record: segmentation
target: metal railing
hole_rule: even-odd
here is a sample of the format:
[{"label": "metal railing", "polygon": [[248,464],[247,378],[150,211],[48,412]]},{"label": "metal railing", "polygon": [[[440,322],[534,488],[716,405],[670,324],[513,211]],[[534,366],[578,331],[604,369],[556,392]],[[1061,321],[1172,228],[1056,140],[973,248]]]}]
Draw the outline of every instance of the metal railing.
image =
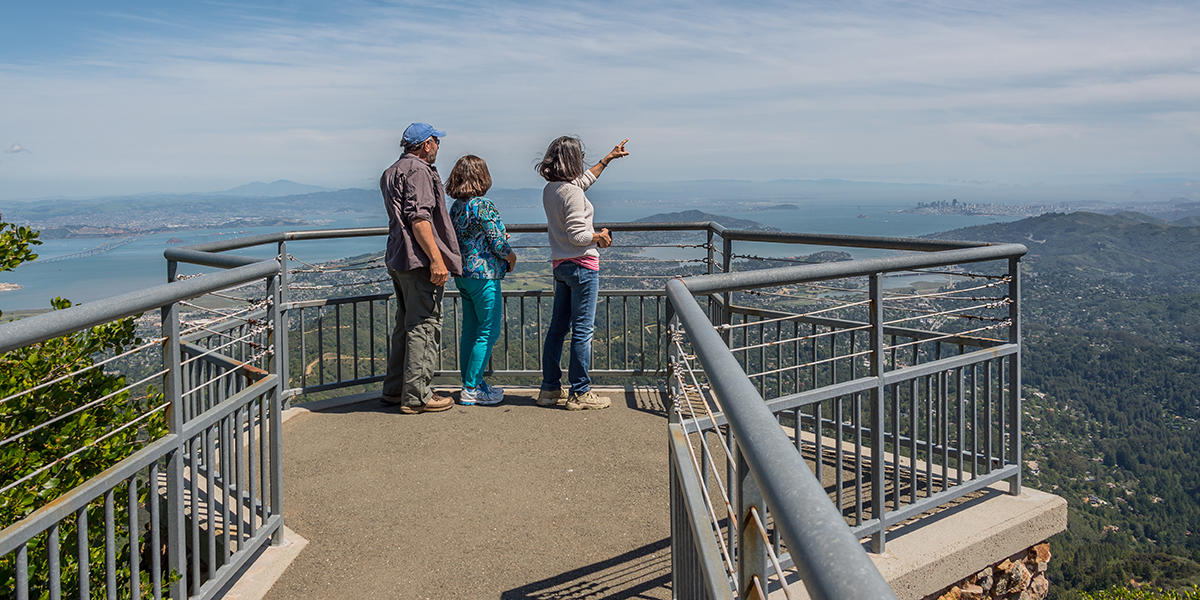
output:
[{"label": "metal railing", "polygon": [[[671,462],[674,587],[694,597],[766,597],[768,590],[801,580],[814,598],[893,597],[857,541],[869,536],[873,551],[883,552],[888,528],[1004,479],[1014,494],[1020,491],[1019,261],[1024,246],[875,238],[830,239],[827,235],[777,234],[769,241],[802,244],[859,244],[914,252],[892,257],[703,275],[667,283],[671,320]],[[888,279],[903,274],[944,279],[933,286],[889,285]],[[745,233],[728,231],[721,233],[730,243]]]},{"label": "metal railing", "polygon": [[[279,359],[272,340],[278,319],[278,262],[271,259],[0,325],[0,353],[27,348],[157,309],[160,319],[139,319],[141,327],[159,334],[126,351],[12,394],[4,402],[38,404],[75,378],[120,365],[137,374],[136,382],[97,398],[78,398],[74,409],[31,426],[27,431],[80,425],[63,419],[82,416],[107,400],[132,404],[131,394],[162,400],[141,414],[111,425],[111,431],[59,456],[37,456],[45,465],[29,463],[26,475],[5,481],[4,493],[20,494],[24,485],[54,485],[45,467],[84,468],[84,464],[65,462],[93,448],[111,452],[89,460],[103,460],[122,449],[107,447],[117,432],[134,433],[121,439],[140,446],[122,459],[108,458],[101,472],[0,531],[0,564],[11,578],[13,597],[131,597],[214,598],[271,541],[282,541],[282,503]],[[181,319],[181,308],[192,299],[261,281],[264,291],[258,316],[228,315],[206,319]],[[166,431],[147,425],[158,419]]]},{"label": "metal railing", "polygon": [[[284,276],[282,311],[287,327],[286,399],[295,396],[381,382],[384,376],[395,307],[393,292],[380,254],[351,261],[317,264],[295,257],[295,241],[387,235],[386,227],[284,233],[167,250],[168,258],[183,263],[212,266],[239,264],[243,257],[211,254],[258,245],[276,245]],[[674,276],[713,272],[712,232],[707,222],[695,223],[602,223],[619,235],[610,252],[619,257],[606,256],[599,295],[591,372],[595,376],[626,380],[631,377],[660,377],[666,372],[665,335],[665,294],[661,283]],[[502,296],[505,321],[488,370],[495,375],[529,377],[541,374],[542,344],[552,311],[553,284],[547,268],[531,272],[521,270],[508,276]],[[435,365],[441,381],[452,381],[458,373],[461,297],[452,284],[447,286],[443,308],[444,320],[442,348]],[[544,236],[534,240],[513,240],[524,264],[549,258]],[[669,243],[653,240],[620,240],[623,234],[670,232],[685,239]],[[545,234],[545,225],[509,225],[513,234]],[[685,252],[685,256],[657,258],[640,253],[656,247]],[[347,283],[330,282],[331,277],[354,277]]]},{"label": "metal railing", "polygon": [[[704,223],[608,223],[619,241],[605,258],[593,355],[593,374],[623,382],[635,377],[667,378],[672,402],[669,424],[673,590],[677,597],[755,597],[800,578],[816,597],[886,597],[886,588],[857,542],[867,536],[882,551],[889,526],[1005,478],[1019,491],[1019,282],[1016,267],[1023,246],[732,230]],[[162,314],[154,345],[161,387],[167,432],[85,484],[0,532],[0,558],[15,564],[17,597],[44,588],[58,598],[60,580],[73,582],[86,598],[92,572],[104,572],[106,592],[127,586],[133,595],[211,598],[271,539],[279,540],[282,524],[279,411],[295,396],[381,381],[394,311],[389,282],[379,257],[309,263],[292,256],[289,242],[387,235],[385,227],[279,233],[166,250],[169,284],[0,326],[1,352],[157,308]],[[496,375],[528,377],[540,373],[541,345],[553,296],[544,268],[512,274],[503,295],[506,325],[490,366]],[[886,258],[826,263],[828,257],[763,256],[793,246],[870,248],[911,252]],[[440,372],[456,373],[459,297],[448,289]],[[75,530],[77,558],[64,576],[59,536]],[[45,548],[46,572],[29,573],[29,549]],[[226,252],[265,245],[276,255],[265,260]],[[92,554],[89,517],[106,541],[100,559]],[[962,266],[990,260],[1006,261],[1005,268],[967,272]],[[539,258],[545,244],[514,238],[523,253]],[[215,273],[180,275],[184,264],[223,269]],[[545,226],[515,225],[513,234],[545,232]],[[938,279],[933,286],[901,281],[906,276]],[[149,585],[133,585],[149,571]],[[647,249],[670,249],[665,257]]]}]

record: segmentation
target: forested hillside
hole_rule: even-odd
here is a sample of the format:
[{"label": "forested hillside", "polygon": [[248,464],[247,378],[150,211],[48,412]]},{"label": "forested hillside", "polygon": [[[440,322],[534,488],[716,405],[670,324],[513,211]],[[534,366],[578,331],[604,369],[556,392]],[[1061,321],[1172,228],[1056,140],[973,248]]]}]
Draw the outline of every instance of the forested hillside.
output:
[{"label": "forested hillside", "polygon": [[1053,597],[1073,598],[1078,590],[1095,590],[1118,584],[1150,582],[1167,588],[1200,581],[1200,263],[1200,228],[1186,220],[1167,223],[1135,213],[1112,215],[1075,213],[1044,215],[1015,222],[968,228],[944,233],[936,237],[1024,243],[1030,249],[1022,268],[1024,286],[1027,480],[1030,485],[1065,496],[1070,505],[1069,531],[1054,538]]}]

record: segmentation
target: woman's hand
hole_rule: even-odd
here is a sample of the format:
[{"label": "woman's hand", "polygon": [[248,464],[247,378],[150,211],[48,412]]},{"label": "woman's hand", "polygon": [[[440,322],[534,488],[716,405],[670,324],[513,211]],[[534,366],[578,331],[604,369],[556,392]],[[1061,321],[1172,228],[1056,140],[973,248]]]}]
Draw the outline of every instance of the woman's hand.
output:
[{"label": "woman's hand", "polygon": [[602,228],[601,232],[594,234],[593,242],[600,248],[606,248],[612,245],[611,233],[608,228]]},{"label": "woman's hand", "polygon": [[514,269],[517,262],[517,255],[513,252],[510,251],[508,255],[504,258],[507,264],[506,272],[512,272]]},{"label": "woman's hand", "polygon": [[629,152],[625,150],[625,144],[630,140],[627,138],[614,147],[612,151],[606,155],[605,160],[606,163],[611,160],[629,155]]},{"label": "woman's hand", "polygon": [[598,177],[604,170],[612,160],[629,155],[629,152],[625,150],[624,146],[628,141],[628,137],[616,146],[598,162],[588,170],[594,177]]}]

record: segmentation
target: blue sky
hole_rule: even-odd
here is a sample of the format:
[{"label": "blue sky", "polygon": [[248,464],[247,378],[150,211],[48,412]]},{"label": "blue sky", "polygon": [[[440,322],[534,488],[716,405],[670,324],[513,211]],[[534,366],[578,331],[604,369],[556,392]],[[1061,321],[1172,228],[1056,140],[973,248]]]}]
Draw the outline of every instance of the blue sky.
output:
[{"label": "blue sky", "polygon": [[398,135],[411,120],[425,120],[449,132],[438,162],[445,171],[460,154],[475,153],[489,161],[497,187],[537,187],[532,165],[549,139],[563,133],[580,134],[596,159],[625,136],[631,152],[607,177],[628,182],[716,178],[829,178],[913,182],[981,181],[1020,185],[1170,173],[1197,176],[1200,153],[1200,3],[1012,2],[682,3],[606,3],[460,2],[449,8],[421,4],[349,1],[333,3],[19,2],[5,8],[0,32],[0,199],[73,195],[217,190],[252,181],[284,178],[329,187],[370,187],[396,155]]}]

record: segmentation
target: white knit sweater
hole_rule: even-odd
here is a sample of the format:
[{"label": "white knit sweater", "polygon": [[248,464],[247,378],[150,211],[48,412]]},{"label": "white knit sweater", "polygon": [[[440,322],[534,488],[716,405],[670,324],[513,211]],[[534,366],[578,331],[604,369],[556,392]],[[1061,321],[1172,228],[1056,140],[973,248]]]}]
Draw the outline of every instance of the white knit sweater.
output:
[{"label": "white knit sweater", "polygon": [[543,205],[547,220],[551,260],[556,260],[586,256],[600,256],[597,247],[592,241],[594,232],[593,221],[594,209],[584,192],[597,178],[589,171],[585,170],[580,177],[571,182],[548,182],[543,191]]}]

